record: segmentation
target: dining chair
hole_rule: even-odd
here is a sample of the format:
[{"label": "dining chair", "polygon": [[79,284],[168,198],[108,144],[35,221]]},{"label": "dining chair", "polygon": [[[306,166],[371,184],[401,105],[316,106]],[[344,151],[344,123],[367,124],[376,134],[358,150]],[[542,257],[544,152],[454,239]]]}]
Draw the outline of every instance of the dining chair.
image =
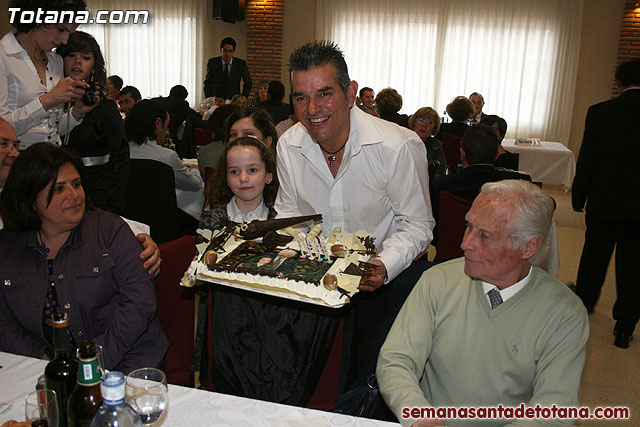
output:
[{"label": "dining chair", "polygon": [[131,159],[129,180],[127,192],[126,207],[124,214],[126,218],[141,222],[150,226],[150,234],[156,243],[162,243],[178,238],[177,221],[177,204],[175,190],[175,179],[173,170],[170,166],[158,161],[147,159]]},{"label": "dining chair", "polygon": [[438,241],[437,250],[434,262],[438,263],[463,256],[464,252],[460,247],[463,239],[466,225],[465,215],[469,210],[473,202],[462,198],[443,190],[440,194],[440,202],[438,220]]},{"label": "dining chair", "polygon": [[194,128],[195,136],[195,149],[197,154],[198,147],[209,144],[213,141],[213,133],[209,130],[201,128]]},{"label": "dining chair", "polygon": [[195,288],[185,288],[180,285],[180,280],[196,254],[195,237],[187,235],[158,245],[160,250],[163,261],[160,271],[156,279],[157,314],[170,345],[166,355],[164,369],[169,383],[183,386],[194,387],[194,377],[191,367],[194,354],[194,327],[195,305]]},{"label": "dining chair", "polygon": [[449,171],[449,175],[457,172],[458,165],[460,162],[460,143],[461,137],[446,133],[442,135],[443,139],[443,150],[447,163]]}]

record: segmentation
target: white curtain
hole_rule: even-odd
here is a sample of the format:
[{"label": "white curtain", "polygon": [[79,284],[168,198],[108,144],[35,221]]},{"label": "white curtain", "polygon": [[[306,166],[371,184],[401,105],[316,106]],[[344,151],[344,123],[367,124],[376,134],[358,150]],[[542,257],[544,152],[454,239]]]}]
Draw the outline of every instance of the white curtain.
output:
[{"label": "white curtain", "polygon": [[457,95],[469,96],[473,92],[481,92],[486,102],[483,112],[502,116],[509,124],[508,137],[534,137],[566,143],[569,135],[575,84],[584,0],[317,0],[317,38],[335,41],[344,51],[351,78],[359,82],[359,87],[368,86],[377,91],[386,87],[392,87],[402,94],[404,102],[402,112],[410,115],[420,107],[431,106],[442,114],[447,104]]},{"label": "white curtain", "polygon": [[98,10],[148,10],[150,15],[149,24],[91,24],[81,25],[78,29],[92,34],[100,44],[105,61],[108,75],[116,74],[123,78],[125,85],[132,85],[139,89],[144,99],[159,96],[168,96],[171,87],[180,84],[186,87],[189,93],[188,102],[192,105],[203,90],[202,85],[203,53],[197,42],[203,39],[204,30],[205,2],[201,0],[87,0],[88,7],[94,17]]}]

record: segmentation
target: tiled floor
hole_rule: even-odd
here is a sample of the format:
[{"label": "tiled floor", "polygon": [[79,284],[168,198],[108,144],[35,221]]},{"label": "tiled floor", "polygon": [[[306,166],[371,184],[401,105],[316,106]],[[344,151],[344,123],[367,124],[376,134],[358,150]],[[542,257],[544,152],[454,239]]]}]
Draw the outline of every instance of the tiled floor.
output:
[{"label": "tiled floor", "polygon": [[[613,263],[611,263],[599,302],[594,313],[590,315],[590,336],[587,348],[587,357],[581,383],[581,405],[590,407],[621,406],[629,407],[632,419],[624,421],[581,420],[579,426],[604,426],[615,425],[640,426],[640,327],[636,329],[635,338],[628,349],[621,349],[613,346],[613,332],[614,323],[611,313],[616,295]],[[584,238],[584,214],[575,213],[571,208],[570,193],[564,193],[559,186],[546,186],[542,188],[553,196],[557,203],[555,217],[557,226],[561,267],[556,277],[564,283],[575,282]]]}]

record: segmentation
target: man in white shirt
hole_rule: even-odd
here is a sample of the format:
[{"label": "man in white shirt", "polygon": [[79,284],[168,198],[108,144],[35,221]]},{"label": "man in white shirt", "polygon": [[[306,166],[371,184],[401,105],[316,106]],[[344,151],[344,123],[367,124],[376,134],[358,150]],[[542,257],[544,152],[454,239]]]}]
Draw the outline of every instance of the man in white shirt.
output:
[{"label": "man in white shirt", "polygon": [[[522,403],[528,407],[577,407],[581,374],[585,359],[589,331],[587,314],[578,297],[564,285],[530,262],[547,237],[554,211],[554,201],[536,186],[524,180],[506,180],[485,184],[466,216],[468,224],[462,246],[466,256],[437,265],[424,273],[399,313],[380,352],[376,374],[381,394],[403,426],[425,427],[446,425],[436,417],[423,415],[420,408],[495,408],[499,405],[515,409]],[[447,426],[476,426],[481,422],[477,419],[462,420],[448,414]],[[531,424],[507,417],[492,420],[491,426]],[[548,419],[543,425],[555,426],[574,425],[574,419]]]},{"label": "man in white shirt", "polygon": [[14,129],[8,122],[1,118],[0,119],[0,191],[1,191],[5,183],[10,170],[17,156],[19,155],[18,148],[20,141],[17,137]]},{"label": "man in white shirt", "polygon": [[278,174],[280,185],[275,207],[280,217],[315,214],[323,214],[323,234],[328,236],[336,225],[349,233],[364,229],[375,237],[379,256],[372,262],[378,266],[376,273],[362,280],[359,289],[369,294],[354,298],[357,343],[354,358],[360,362],[361,356],[376,357],[378,348],[372,342],[390,308],[390,302],[400,286],[397,281],[382,288],[382,284],[395,280],[430,243],[434,224],[429,199],[426,154],[424,145],[415,133],[369,115],[354,107],[358,83],[350,80],[344,58],[337,46],[329,42],[313,42],[301,46],[292,53],[290,59],[290,74],[294,108],[300,122],[287,131],[278,142]]}]

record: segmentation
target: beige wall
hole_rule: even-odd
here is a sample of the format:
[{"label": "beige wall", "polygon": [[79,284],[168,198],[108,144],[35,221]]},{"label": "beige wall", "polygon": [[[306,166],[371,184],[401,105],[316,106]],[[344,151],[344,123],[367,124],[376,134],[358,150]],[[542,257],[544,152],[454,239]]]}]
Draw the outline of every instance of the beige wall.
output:
[{"label": "beige wall", "polygon": [[587,109],[591,105],[611,98],[611,91],[616,62],[621,27],[625,3],[625,0],[585,0],[577,77],[572,119],[568,146],[577,156],[581,143]]},{"label": "beige wall", "polygon": [[9,0],[0,0],[0,34],[3,35],[13,28],[9,23],[8,14]]},{"label": "beige wall", "polygon": [[283,58],[282,75],[281,80],[285,85],[288,96],[290,89],[289,76],[287,70],[290,55],[293,50],[306,42],[315,40],[316,28],[316,14],[317,0],[285,0],[283,39]]}]

